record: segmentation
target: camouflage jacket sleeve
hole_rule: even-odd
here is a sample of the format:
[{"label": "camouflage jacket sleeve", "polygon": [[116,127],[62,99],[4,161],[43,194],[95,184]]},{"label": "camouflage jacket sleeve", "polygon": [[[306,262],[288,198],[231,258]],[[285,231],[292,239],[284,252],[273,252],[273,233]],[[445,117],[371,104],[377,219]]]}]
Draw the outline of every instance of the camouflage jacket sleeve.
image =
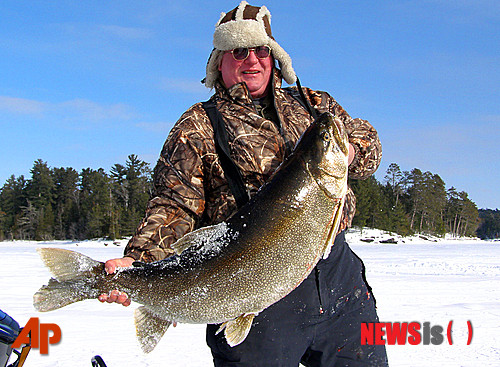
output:
[{"label": "camouflage jacket sleeve", "polygon": [[[191,108],[180,119],[170,133],[165,143],[154,171],[153,182],[153,192],[147,206],[145,215],[135,234],[127,245],[124,255],[142,261],[149,262],[159,260],[169,256],[174,252],[169,246],[186,233],[194,230],[204,210],[204,191],[202,161],[204,135],[204,129],[197,126],[196,115]],[[201,121],[197,122],[202,125]]]},{"label": "camouflage jacket sleeve", "polygon": [[355,179],[365,179],[372,175],[377,169],[381,161],[382,153],[382,147],[376,130],[368,121],[358,118],[353,119],[328,93],[316,91],[308,90],[310,100],[315,108],[321,111],[330,111],[340,118],[344,122],[349,137],[349,141],[355,150],[355,156],[353,161],[349,168],[349,177]]}]

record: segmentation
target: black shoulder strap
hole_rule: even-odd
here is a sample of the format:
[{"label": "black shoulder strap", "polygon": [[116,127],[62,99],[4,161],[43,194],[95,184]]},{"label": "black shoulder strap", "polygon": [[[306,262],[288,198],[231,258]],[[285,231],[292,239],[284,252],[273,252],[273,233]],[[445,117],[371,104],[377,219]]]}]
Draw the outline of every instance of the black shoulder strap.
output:
[{"label": "black shoulder strap", "polygon": [[305,96],[302,87],[298,78],[298,76],[296,81],[297,87],[297,89],[292,88],[290,87],[284,88],[287,92],[299,102],[309,113],[314,119],[317,119],[318,115],[317,111],[313,108],[309,102],[309,101]]},{"label": "black shoulder strap", "polygon": [[230,154],[227,131],[224,122],[223,118],[216,106],[215,102],[211,100],[201,103],[210,120],[214,130],[214,138],[216,150],[223,170],[228,183],[229,187],[235,198],[238,208],[240,208],[249,201],[249,196],[243,181],[241,174],[239,170],[231,158]]}]

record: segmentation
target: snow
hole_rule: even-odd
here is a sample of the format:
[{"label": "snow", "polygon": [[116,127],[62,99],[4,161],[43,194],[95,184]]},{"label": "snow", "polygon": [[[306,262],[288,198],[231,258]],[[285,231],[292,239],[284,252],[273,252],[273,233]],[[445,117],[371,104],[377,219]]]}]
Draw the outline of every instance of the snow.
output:
[{"label": "snow", "polygon": [[[367,269],[367,277],[376,297],[381,322],[417,322],[443,326],[445,335],[449,321],[453,321],[453,345],[448,344],[446,337],[441,345],[389,345],[387,349],[390,366],[472,366],[500,366],[500,242],[448,238],[442,239],[414,237],[403,238],[375,230],[349,230],[347,237],[352,249],[363,259]],[[111,304],[102,304],[96,300],[83,301],[49,313],[37,313],[32,306],[32,296],[51,276],[36,253],[36,247],[56,247],[75,250],[100,261],[121,256],[126,241],[111,242],[102,240],[77,242],[0,242],[0,276],[2,283],[0,294],[0,308],[24,326],[31,317],[39,317],[41,323],[56,323],[62,329],[62,338],[59,344],[49,346],[49,355],[40,355],[38,349],[32,349],[26,362],[26,367],[47,366],[91,366],[90,358],[98,353],[109,366],[212,366],[209,348],[205,344],[205,326],[183,324],[170,328],[154,351],[147,355],[143,354],[136,342],[133,321],[133,311],[137,304],[127,307]],[[472,323],[474,330],[471,344],[467,345],[468,332],[467,321]],[[388,243],[380,242],[391,238],[395,240]],[[361,241],[371,238],[372,242]]]}]

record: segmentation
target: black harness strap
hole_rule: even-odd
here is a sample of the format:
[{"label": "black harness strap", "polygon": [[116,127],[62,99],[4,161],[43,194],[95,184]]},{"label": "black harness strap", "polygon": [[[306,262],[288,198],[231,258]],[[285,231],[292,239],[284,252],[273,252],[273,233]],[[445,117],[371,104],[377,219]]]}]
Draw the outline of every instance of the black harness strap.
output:
[{"label": "black harness strap", "polygon": [[214,138],[216,151],[230,189],[235,199],[238,208],[240,208],[248,202],[250,198],[243,181],[240,171],[231,158],[230,154],[227,131],[224,122],[223,118],[216,106],[215,102],[210,100],[202,103],[202,105],[210,120],[214,130]]},{"label": "black harness strap", "polygon": [[297,89],[291,88],[292,87],[282,88],[285,90],[301,104],[309,113],[314,119],[317,119],[319,115],[318,114],[316,110],[310,105],[309,101],[305,96],[302,87],[298,78],[298,76],[296,81],[297,87]]}]

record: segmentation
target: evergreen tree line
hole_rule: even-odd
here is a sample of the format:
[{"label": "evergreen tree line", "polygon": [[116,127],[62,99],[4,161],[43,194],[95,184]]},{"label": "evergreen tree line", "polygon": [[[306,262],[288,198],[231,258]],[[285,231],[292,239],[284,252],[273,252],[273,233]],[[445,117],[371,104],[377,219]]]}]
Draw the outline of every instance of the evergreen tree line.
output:
[{"label": "evergreen tree line", "polygon": [[[439,175],[428,172],[423,172],[417,168],[410,171],[402,171],[397,163],[391,163],[381,184],[373,175],[367,180],[354,180],[350,182],[357,199],[357,212],[352,224],[356,226],[365,226],[385,230],[403,235],[407,235],[416,233],[442,236],[447,233],[457,236],[474,236],[478,235],[482,238],[495,238],[499,236],[500,217],[497,210],[496,217],[490,224],[481,221],[477,205],[469,199],[468,194],[453,187],[446,189],[445,183]],[[484,231],[487,226],[492,226],[492,222],[497,224],[496,234]]]},{"label": "evergreen tree line", "polygon": [[[0,240],[51,240],[105,238],[114,239],[132,235],[143,217],[145,207],[150,195],[151,179],[151,166],[134,155],[129,155],[124,165],[116,163],[107,174],[102,168],[95,170],[87,168],[79,172],[72,168],[51,168],[41,160],[35,161],[29,178],[11,176],[0,190]],[[468,198],[468,194],[453,187],[446,189],[445,184],[439,175],[417,169],[402,171],[396,163],[391,163],[382,183],[373,176],[366,180],[351,180],[350,184],[357,198],[357,211],[353,222],[355,226],[376,228],[404,235],[417,233],[441,236],[448,233],[458,236],[479,236],[483,238],[500,238],[500,212],[496,210],[478,210],[477,205]]]},{"label": "evergreen tree line", "polygon": [[500,210],[496,209],[495,210],[489,209],[481,209],[479,215],[480,216],[481,224],[477,232],[478,236],[483,239],[495,239],[500,238]]},{"label": "evergreen tree line", "polygon": [[24,175],[16,178],[13,174],[0,189],[0,240],[8,239],[31,240],[80,240],[94,238],[107,238],[114,239],[133,234],[143,216],[146,203],[150,196],[151,172],[149,164],[141,160],[135,155],[128,155],[125,165],[115,164],[107,174],[102,168],[97,170],[86,168],[79,172],[72,168],[51,168],[42,160],[35,161],[31,171],[31,179],[25,179]]}]

